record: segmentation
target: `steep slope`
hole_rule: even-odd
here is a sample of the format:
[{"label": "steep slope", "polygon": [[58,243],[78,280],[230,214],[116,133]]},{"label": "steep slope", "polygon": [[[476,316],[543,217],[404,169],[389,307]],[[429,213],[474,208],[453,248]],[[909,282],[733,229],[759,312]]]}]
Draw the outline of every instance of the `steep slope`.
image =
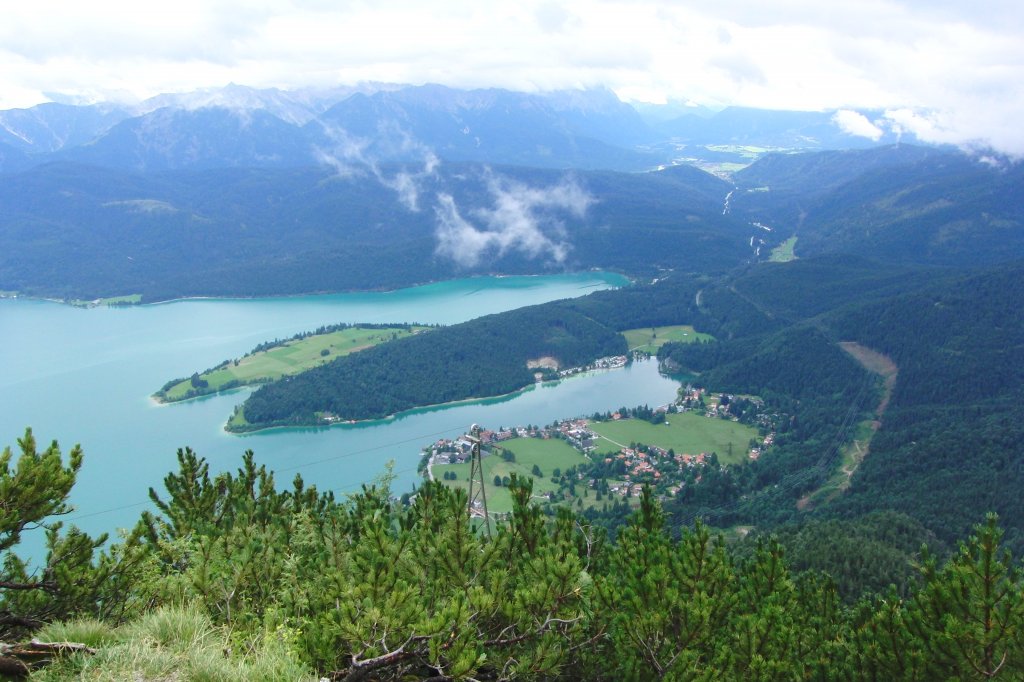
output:
[{"label": "steep slope", "polygon": [[261,109],[242,111],[216,107],[191,110],[163,108],[142,116],[122,121],[90,144],[66,150],[58,156],[63,159],[115,168],[134,170],[201,169],[235,167],[282,167],[308,165],[314,162],[313,145],[302,130]]},{"label": "steep slope", "polygon": [[[679,515],[706,514],[722,523],[756,523],[760,526],[804,517],[795,501],[827,480],[838,470],[841,446],[854,437],[857,422],[878,418],[879,380],[868,375],[840,350],[838,341],[851,341],[888,356],[899,369],[896,382],[879,428],[870,439],[870,452],[857,468],[848,489],[814,512],[819,515],[851,517],[886,508],[913,517],[946,543],[979,522],[986,511],[998,511],[1008,528],[1008,539],[1014,547],[1024,546],[1024,507],[1016,491],[1024,484],[1024,372],[1024,322],[1017,312],[1024,304],[1024,262],[968,273],[961,269],[901,268],[861,260],[844,266],[839,255],[784,264],[763,264],[714,285],[735,293],[750,305],[742,317],[729,323],[741,332],[715,344],[666,345],[661,355],[679,366],[702,372],[697,381],[719,391],[758,394],[794,420],[778,433],[777,450],[744,470],[733,472],[725,485],[674,505]],[[716,321],[733,314],[734,306],[704,294],[700,313]]]},{"label": "steep slope", "polygon": [[86,105],[79,106],[50,102],[29,108],[0,111],[0,143],[7,144],[27,153],[43,154],[88,143],[121,121],[131,116],[129,108],[108,104]]}]

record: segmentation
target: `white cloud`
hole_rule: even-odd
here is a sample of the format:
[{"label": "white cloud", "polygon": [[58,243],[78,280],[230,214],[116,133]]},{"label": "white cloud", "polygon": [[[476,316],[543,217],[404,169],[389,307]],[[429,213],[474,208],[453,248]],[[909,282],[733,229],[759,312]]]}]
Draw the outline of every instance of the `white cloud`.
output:
[{"label": "white cloud", "polygon": [[844,132],[851,135],[867,138],[876,141],[880,139],[885,132],[862,114],[858,112],[850,110],[839,110],[833,117],[833,122]]},{"label": "white cloud", "polygon": [[475,267],[489,254],[499,257],[514,251],[532,258],[546,258],[561,264],[567,256],[570,248],[560,216],[567,213],[577,218],[583,218],[594,198],[569,177],[550,187],[533,187],[490,173],[487,184],[493,203],[490,208],[478,208],[472,214],[478,225],[463,217],[453,197],[446,193],[438,194],[435,209],[438,221],[436,250],[439,255],[445,256],[466,267]]},{"label": "white cloud", "polygon": [[334,144],[330,149],[317,148],[314,153],[320,162],[333,168],[339,177],[346,178],[371,173],[380,184],[396,192],[400,201],[408,210],[416,212],[420,210],[419,200],[422,183],[435,175],[440,165],[440,160],[430,148],[414,139],[404,130],[390,126],[383,126],[378,129],[378,136],[372,142],[383,146],[383,154],[389,158],[399,155],[403,160],[413,159],[412,163],[416,170],[411,170],[406,166],[399,166],[397,170],[386,170],[381,164],[377,155],[370,151],[371,140],[352,136],[344,129],[337,127],[324,127],[325,132]]},{"label": "white cloud", "polygon": [[44,100],[44,91],[94,98],[119,91],[140,97],[236,82],[257,87],[348,84],[367,80],[412,83],[437,82],[455,87],[502,87],[529,91],[603,85],[623,94],[659,101],[673,99],[703,104],[815,109],[907,109],[932,119],[939,135],[958,144],[988,142],[1004,151],[1024,154],[1017,123],[1024,100],[1024,3],[1004,0],[985,2],[890,0],[781,0],[771,3],[752,0],[530,0],[514,3],[480,3],[467,0],[338,3],[327,0],[188,0],[136,2],[99,0],[86,4],[41,0],[7,6],[0,27],[0,107],[25,106]]}]

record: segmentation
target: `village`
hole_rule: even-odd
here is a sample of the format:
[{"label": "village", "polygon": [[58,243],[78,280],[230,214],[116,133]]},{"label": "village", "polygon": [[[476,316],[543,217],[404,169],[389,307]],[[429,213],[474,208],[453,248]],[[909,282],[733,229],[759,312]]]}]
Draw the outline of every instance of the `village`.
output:
[{"label": "village", "polygon": [[[582,506],[618,498],[637,499],[646,484],[661,498],[678,495],[686,486],[698,485],[709,467],[722,468],[760,458],[775,440],[774,426],[779,416],[763,413],[763,402],[756,398],[720,394],[710,395],[704,389],[685,386],[674,403],[653,408],[645,406],[608,413],[562,420],[547,426],[531,425],[480,429],[478,434],[485,471],[506,471],[509,463],[520,457],[521,475],[532,469],[536,497],[541,497],[552,503],[570,502]],[[422,469],[428,479],[440,478],[446,482],[466,481],[474,443],[472,434],[467,433],[455,438],[439,440],[424,448]],[[721,453],[708,448],[692,451],[670,447],[669,443],[680,440],[679,431],[696,424],[715,429],[716,434],[723,428],[742,429],[748,436],[738,448],[730,440]],[[560,441],[577,453],[577,462],[569,466],[550,468],[544,457],[534,456],[524,440]],[[628,427],[630,433],[650,434],[650,443],[614,440],[614,432]],[[508,476],[495,473],[492,479],[497,488],[508,485]],[[435,476],[435,467],[444,469],[443,476]],[[671,431],[670,420],[677,422],[676,431]],[[488,475],[485,482],[490,486],[492,477]]]}]

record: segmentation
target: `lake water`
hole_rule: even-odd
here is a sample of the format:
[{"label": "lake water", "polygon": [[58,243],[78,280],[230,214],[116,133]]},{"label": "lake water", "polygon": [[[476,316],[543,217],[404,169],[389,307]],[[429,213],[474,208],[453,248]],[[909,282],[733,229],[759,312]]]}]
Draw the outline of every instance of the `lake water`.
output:
[{"label": "lake water", "polygon": [[168,379],[187,375],[241,355],[259,343],[338,322],[414,322],[452,324],[487,314],[626,284],[624,277],[599,273],[554,276],[465,279],[392,292],[243,300],[192,300],[134,307],[81,309],[49,302],[18,299],[0,299],[0,444],[13,446],[29,425],[43,445],[56,438],[65,452],[80,442],[86,457],[71,499],[76,511],[65,519],[95,534],[133,525],[146,505],[149,486],[163,492],[162,478],[176,467],[176,450],[187,445],[209,461],[212,472],[236,469],[245,450],[252,449],[258,462],[275,471],[278,483],[288,485],[296,473],[322,490],[350,493],[383,472],[386,461],[394,461],[395,493],[407,492],[416,480],[420,448],[433,440],[462,433],[474,422],[487,426],[548,423],[561,418],[641,404],[662,404],[673,398],[678,383],[658,375],[655,362],[635,363],[627,369],[597,372],[525,391],[513,397],[412,411],[390,420],[326,428],[280,429],[239,436],[226,433],[222,426],[248,390],[169,405],[157,405],[148,397]]}]

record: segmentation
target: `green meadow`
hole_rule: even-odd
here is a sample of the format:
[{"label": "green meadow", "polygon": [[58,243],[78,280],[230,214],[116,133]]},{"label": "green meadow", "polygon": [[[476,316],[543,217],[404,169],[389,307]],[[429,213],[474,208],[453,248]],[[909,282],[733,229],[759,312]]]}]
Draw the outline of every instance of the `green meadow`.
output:
[{"label": "green meadow", "polygon": [[682,342],[709,341],[714,340],[713,336],[695,331],[691,325],[674,325],[668,326],[627,330],[623,332],[630,350],[637,350],[653,354],[663,345],[668,342]]},{"label": "green meadow", "polygon": [[726,464],[738,463],[746,460],[751,438],[758,438],[758,432],[755,428],[726,419],[710,418],[695,412],[665,414],[667,423],[655,424],[639,419],[627,419],[615,421],[593,422],[589,427],[601,437],[596,442],[596,454],[616,453],[622,446],[627,447],[632,443],[640,443],[673,450],[678,454],[717,453],[720,462]]},{"label": "green meadow", "polygon": [[770,261],[775,262],[788,262],[794,260],[796,257],[794,253],[795,244],[797,240],[797,236],[792,236],[779,245],[772,249],[770,256]]},{"label": "green meadow", "polygon": [[198,376],[209,385],[194,391],[191,379],[184,379],[156,394],[157,398],[165,402],[172,402],[249,384],[264,383],[295,374],[345,355],[385,342],[414,334],[428,328],[424,327],[365,328],[351,327],[337,331],[291,340],[269,349],[249,354],[235,361],[225,363]]}]

